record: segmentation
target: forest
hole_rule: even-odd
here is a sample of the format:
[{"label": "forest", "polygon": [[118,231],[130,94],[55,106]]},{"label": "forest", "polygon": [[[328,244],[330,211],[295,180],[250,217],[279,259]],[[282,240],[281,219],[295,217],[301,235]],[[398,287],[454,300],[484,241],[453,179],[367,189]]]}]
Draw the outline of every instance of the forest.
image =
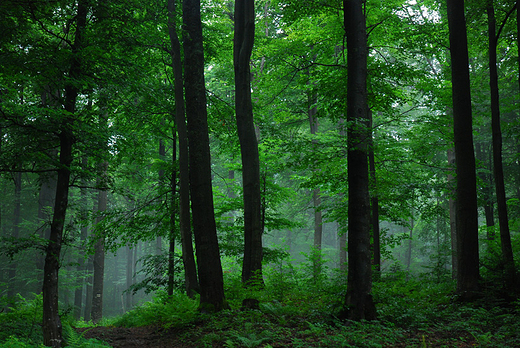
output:
[{"label": "forest", "polygon": [[0,0],[0,347],[520,347],[520,3],[507,0],[147,0]]}]

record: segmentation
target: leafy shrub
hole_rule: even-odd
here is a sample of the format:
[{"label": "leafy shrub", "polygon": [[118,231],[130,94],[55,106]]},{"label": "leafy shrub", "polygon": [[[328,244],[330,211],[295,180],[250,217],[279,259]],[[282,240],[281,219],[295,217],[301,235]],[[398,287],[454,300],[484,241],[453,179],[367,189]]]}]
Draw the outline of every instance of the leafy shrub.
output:
[{"label": "leafy shrub", "polygon": [[113,324],[116,326],[131,327],[144,326],[154,324],[160,324],[166,327],[176,327],[184,325],[192,321],[198,313],[198,300],[189,298],[186,294],[175,293],[171,296],[167,296],[164,292],[160,292],[151,302],[147,302],[126,313],[120,318],[115,320]]}]

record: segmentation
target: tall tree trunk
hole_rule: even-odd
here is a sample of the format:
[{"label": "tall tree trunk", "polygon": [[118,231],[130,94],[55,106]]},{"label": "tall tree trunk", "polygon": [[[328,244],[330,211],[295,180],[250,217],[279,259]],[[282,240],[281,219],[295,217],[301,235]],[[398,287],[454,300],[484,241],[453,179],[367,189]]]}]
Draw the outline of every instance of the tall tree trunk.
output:
[{"label": "tall tree trunk", "polygon": [[466,27],[464,8],[464,2],[460,0],[447,0],[452,79],[452,87],[455,153],[456,157],[457,203],[457,220],[456,224],[457,232],[457,255],[458,259],[457,290],[463,299],[470,299],[474,293],[479,290],[479,260],[478,227],[475,158],[473,145],[471,100]]},{"label": "tall tree trunk", "polygon": [[[169,296],[172,296],[174,291],[175,269],[175,249],[176,227],[176,217],[178,210],[176,206],[176,196],[177,174],[177,170],[172,170],[170,184],[171,197],[170,204],[170,218],[168,262],[168,288],[167,292]],[[177,155],[177,141],[176,132],[174,128],[172,131],[172,163],[177,163],[176,153]]]},{"label": "tall tree trunk", "polygon": [[[103,294],[104,284],[105,250],[104,246],[105,242],[105,230],[99,225],[104,218],[100,215],[107,210],[107,189],[100,189],[98,193],[98,202],[97,213],[99,214],[96,220],[97,227],[95,229],[96,233],[95,237],[96,241],[94,248],[93,269],[93,290],[91,319],[94,323],[98,323],[102,319],[103,313]],[[105,169],[106,165],[104,165]]]},{"label": "tall tree trunk", "polygon": [[[486,236],[487,242],[489,243],[494,240],[494,228],[495,224],[494,219],[494,211],[493,206],[494,202],[493,197],[493,179],[492,175],[488,174],[481,170],[478,174],[481,182],[483,182],[483,188],[481,193],[484,203],[483,209],[484,208],[487,231]],[[492,171],[492,161],[491,154],[487,160],[486,157],[486,151],[482,149],[486,145],[482,143],[476,143],[475,146],[476,159],[485,166],[487,170]]]},{"label": "tall tree trunk", "polygon": [[88,322],[91,320],[92,304],[92,298],[93,298],[92,294],[93,286],[92,288],[93,278],[93,256],[89,255],[86,262],[86,275],[85,284],[86,282],[85,291],[85,299],[84,316],[84,320]]},{"label": "tall tree trunk", "polygon": [[376,174],[373,134],[373,124],[372,111],[368,109],[369,120],[371,133],[369,141],[369,152],[368,156],[369,160],[370,180],[371,198],[371,228],[373,244],[372,243],[373,263],[375,270],[375,277],[379,279],[381,270],[381,258],[380,237],[379,214],[379,205]]},{"label": "tall tree trunk", "polygon": [[456,202],[455,198],[456,194],[455,186],[456,188],[455,177],[452,175],[456,165],[455,152],[451,147],[447,152],[448,164],[450,168],[448,175],[448,184],[454,188],[449,195],[449,213],[450,225],[451,247],[452,269],[452,278],[457,280],[457,272],[458,268],[457,257],[457,246],[456,213]]},{"label": "tall tree trunk", "polygon": [[[317,187],[313,189],[313,192],[314,228],[314,241],[313,245],[315,253],[313,260],[313,275],[315,278],[321,274],[321,270],[322,260],[321,256],[322,242],[323,228],[322,213],[320,209],[321,202],[320,189],[321,188]],[[318,129],[317,110],[317,97],[316,93],[311,91],[308,96],[307,109],[310,127],[310,132],[314,137],[316,134]],[[314,138],[312,141],[314,147],[318,143]],[[317,171],[316,167],[313,171]]]},{"label": "tall tree trunk", "polygon": [[[162,196],[164,193],[165,178],[164,177],[164,169],[161,167],[158,174],[159,178],[158,177],[159,185],[159,194]],[[163,139],[160,139],[159,142],[158,154],[161,161],[165,161],[166,159],[166,150],[165,145]],[[156,255],[161,255],[162,253],[162,239],[160,235],[159,234],[156,238],[156,252],[155,250]],[[174,152],[173,156],[176,156],[176,153]],[[175,190],[173,190],[173,195],[175,192]]]},{"label": "tall tree trunk", "polygon": [[251,82],[250,59],[254,43],[255,25],[255,15],[254,0],[236,0],[235,4],[234,21],[234,50],[235,97],[236,121],[241,150],[244,206],[244,256],[242,272],[242,281],[246,283],[253,282],[263,284],[262,267],[263,250],[262,245],[261,202],[260,183],[260,169],[258,145],[254,124],[251,94]]},{"label": "tall tree trunk", "polygon": [[127,259],[126,266],[126,286],[127,290],[125,293],[125,311],[129,311],[133,305],[132,300],[133,298],[132,291],[129,290],[133,283],[134,266],[133,251],[129,244],[126,247],[126,255]]},{"label": "tall tree trunk", "polygon": [[176,0],[168,0],[169,32],[171,47],[174,78],[175,109],[175,123],[178,135],[179,149],[179,227],[181,238],[183,265],[184,265],[186,290],[189,297],[195,296],[195,292],[199,292],[197,273],[193,249],[191,226],[190,204],[189,181],[189,156],[188,139],[186,125],[182,65],[181,48],[177,33],[176,14]]},{"label": "tall tree trunk", "polygon": [[73,151],[74,137],[72,127],[78,93],[76,81],[81,77],[81,63],[79,55],[83,45],[83,33],[85,29],[88,9],[84,1],[80,0],[78,4],[76,20],[76,31],[72,51],[71,64],[68,76],[72,83],[66,85],[64,107],[66,114],[60,124],[58,132],[59,146],[59,166],[57,170],[57,181],[54,212],[51,227],[49,241],[46,250],[43,285],[43,331],[44,345],[59,348],[62,343],[62,327],[58,309],[58,285],[59,261],[61,251],[63,232],[68,204],[68,197],[70,178],[70,168],[73,158]]},{"label": "tall tree trunk", "polygon": [[[85,255],[84,244],[88,236],[88,226],[84,225],[81,229],[80,240],[80,246],[78,250],[77,270],[78,274],[83,274],[85,271]],[[76,320],[80,320],[82,307],[83,291],[84,280],[81,276],[78,281],[77,287],[75,291],[74,298],[74,316]],[[81,219],[83,224],[85,224],[87,220],[87,216],[86,212],[88,201],[86,190],[82,188],[80,193],[81,211]],[[87,159],[85,156],[82,161],[82,169],[85,170],[87,166]],[[83,186],[86,186],[87,182],[83,179]]]},{"label": "tall tree trunk", "polygon": [[347,94],[348,182],[349,189],[348,196],[348,270],[347,290],[345,300],[344,317],[353,320],[371,320],[376,318],[376,312],[371,293],[372,278],[371,272],[370,233],[370,217],[368,159],[368,141],[370,134],[366,93],[367,63],[367,46],[366,23],[363,6],[364,0],[344,0],[344,22],[347,40],[347,54],[348,68]]},{"label": "tall tree trunk", "polygon": [[[15,172],[13,176],[14,186],[14,198],[13,221],[13,226],[11,236],[12,238],[16,239],[19,237],[19,233],[21,218],[21,201],[22,179],[22,172]],[[9,265],[8,278],[8,288],[7,297],[13,298],[18,290],[16,287],[16,261],[12,260]],[[18,168],[21,169],[21,164],[18,164]]]},{"label": "tall tree trunk", "polygon": [[200,290],[200,309],[207,311],[217,311],[227,307],[224,295],[222,270],[215,221],[211,177],[211,168],[206,102],[204,75],[204,58],[202,29],[199,0],[183,0],[184,45],[185,97],[186,103],[187,131],[189,147],[189,170],[191,202]]},{"label": "tall tree trunk", "polygon": [[491,113],[493,156],[493,169],[497,201],[501,245],[505,270],[506,286],[510,289],[514,288],[516,280],[516,272],[515,268],[508,220],[507,203],[505,189],[502,156],[502,137],[500,121],[499,92],[498,81],[497,58],[496,52],[497,48],[496,24],[493,4],[492,0],[488,0],[487,12],[488,18],[489,54],[490,83],[491,99]]}]

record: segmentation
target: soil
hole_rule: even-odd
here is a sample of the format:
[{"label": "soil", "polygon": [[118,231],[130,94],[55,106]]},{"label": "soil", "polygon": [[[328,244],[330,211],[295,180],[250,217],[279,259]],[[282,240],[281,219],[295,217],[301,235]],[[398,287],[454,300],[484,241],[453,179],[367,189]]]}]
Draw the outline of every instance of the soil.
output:
[{"label": "soil", "polygon": [[[193,348],[200,347],[195,343],[196,339],[191,342],[181,338],[185,333],[183,329],[167,329],[157,326],[148,326],[144,327],[123,328],[115,327],[107,327],[79,328],[75,330],[86,338],[94,338],[105,342],[114,348],[132,348],[136,347],[145,348]],[[425,346],[430,347],[444,347],[448,346],[461,348],[472,347],[478,345],[474,337],[466,333],[459,332],[459,333],[428,332],[419,332],[410,332],[402,341],[386,346],[386,348],[415,347]],[[291,347],[291,340],[285,342],[271,342],[271,346],[277,348]],[[218,343],[214,343],[212,348],[219,348],[224,346]]]},{"label": "soil", "polygon": [[114,327],[105,327],[83,328],[78,328],[76,331],[88,339],[93,338],[103,341],[107,343],[114,348],[131,348],[135,347],[146,348],[191,348],[195,346],[181,342],[178,337],[178,329],[167,329],[156,326],[147,326],[143,327],[124,328]]}]

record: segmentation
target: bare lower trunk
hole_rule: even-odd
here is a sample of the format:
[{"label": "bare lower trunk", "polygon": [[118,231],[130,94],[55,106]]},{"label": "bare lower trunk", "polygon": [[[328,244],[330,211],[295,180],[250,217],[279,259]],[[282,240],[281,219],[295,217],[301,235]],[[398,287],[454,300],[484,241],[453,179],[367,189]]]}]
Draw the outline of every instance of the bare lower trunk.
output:
[{"label": "bare lower trunk", "polygon": [[363,8],[364,0],[344,0],[344,21],[347,40],[347,58],[348,64],[347,97],[348,181],[349,190],[348,196],[348,276],[344,312],[342,316],[351,320],[371,320],[376,318],[376,312],[371,293],[372,280],[370,242],[370,214],[368,160],[368,140],[370,136],[370,131],[366,93],[367,63],[367,49],[366,22]]},{"label": "bare lower trunk", "polygon": [[262,222],[260,184],[260,168],[258,146],[253,117],[253,112],[251,96],[251,83],[250,58],[254,42],[255,22],[254,0],[235,1],[234,59],[235,85],[235,102],[237,129],[241,149],[244,208],[244,256],[242,272],[242,282],[247,283],[252,282],[263,285],[262,266],[263,251],[262,244]]},{"label": "bare lower trunk", "polygon": [[479,258],[478,225],[475,158],[473,142],[472,113],[470,89],[469,66],[464,2],[456,0],[447,0],[448,20],[449,27],[452,79],[453,112],[454,118],[454,136],[456,160],[457,199],[457,210],[456,214],[458,271],[457,276],[457,291],[462,297],[468,299],[472,298],[479,289]]},{"label": "bare lower trunk", "polygon": [[501,246],[504,265],[506,286],[510,289],[515,288],[516,278],[516,273],[511,242],[505,190],[502,156],[502,136],[500,120],[499,95],[497,61],[497,40],[495,26],[495,19],[493,3],[490,1],[487,6],[489,39],[489,58],[490,80],[491,102],[493,157],[493,170],[495,182],[500,231]]},{"label": "bare lower trunk", "polygon": [[454,188],[450,193],[449,198],[449,211],[450,225],[451,247],[452,269],[452,278],[457,280],[457,272],[458,268],[457,259],[457,255],[456,253],[457,249],[456,218],[456,199],[455,201],[456,193],[455,188],[456,186],[455,179],[452,173],[455,169],[455,154],[453,149],[448,149],[447,156],[448,160],[448,164],[450,168],[448,175],[448,184]]},{"label": "bare lower trunk", "polygon": [[185,95],[186,105],[187,131],[189,144],[190,188],[194,235],[195,239],[200,290],[200,306],[203,311],[218,311],[228,307],[224,297],[223,276],[214,213],[213,198],[211,178],[211,166],[206,104],[206,95],[204,79],[204,56],[202,30],[200,11],[200,0],[183,0],[184,48]]},{"label": "bare lower trunk", "polygon": [[[100,229],[99,224],[102,220],[102,216],[98,216],[97,221],[98,227],[96,227],[96,241],[94,249],[93,268],[94,275],[93,276],[93,286],[92,309],[91,318],[94,323],[98,323],[102,319],[103,313],[103,300],[104,278],[105,251],[104,246],[105,242],[104,231],[102,227]],[[107,204],[107,190],[100,190],[98,197],[98,214],[102,214],[106,210]]]}]

